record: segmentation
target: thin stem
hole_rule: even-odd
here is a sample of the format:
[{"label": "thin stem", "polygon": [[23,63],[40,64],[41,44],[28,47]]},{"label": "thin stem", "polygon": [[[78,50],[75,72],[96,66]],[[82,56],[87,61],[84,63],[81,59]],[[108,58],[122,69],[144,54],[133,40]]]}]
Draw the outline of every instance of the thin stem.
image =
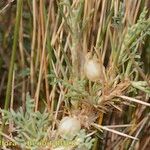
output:
[{"label": "thin stem", "polygon": [[[14,64],[16,56],[17,45],[19,33],[19,27],[21,18],[22,10],[23,0],[18,0],[17,3],[16,18],[16,22],[14,32],[14,37],[12,51],[11,60],[9,69],[8,78],[6,93],[5,103],[4,108],[6,110],[8,110],[10,100],[12,85],[13,72],[14,68]],[[2,123],[1,131],[3,131],[5,123],[6,120],[3,120]],[[0,140],[2,141],[2,136],[0,136]]]}]

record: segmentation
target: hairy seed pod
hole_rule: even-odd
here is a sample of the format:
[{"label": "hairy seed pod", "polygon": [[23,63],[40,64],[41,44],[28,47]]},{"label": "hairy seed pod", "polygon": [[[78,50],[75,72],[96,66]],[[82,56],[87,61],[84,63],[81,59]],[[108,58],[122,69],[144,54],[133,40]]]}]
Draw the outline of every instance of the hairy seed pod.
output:
[{"label": "hairy seed pod", "polygon": [[61,137],[65,139],[69,139],[69,140],[74,138],[80,130],[81,129],[81,125],[80,121],[75,118],[71,117],[64,117],[60,122],[58,129],[58,132]]},{"label": "hairy seed pod", "polygon": [[84,72],[86,76],[89,80],[94,82],[95,81],[103,80],[104,76],[103,78],[103,73],[102,68],[103,70],[102,66],[103,67],[98,60],[98,59],[92,57],[90,53],[88,53],[86,57],[85,63],[84,66]]}]

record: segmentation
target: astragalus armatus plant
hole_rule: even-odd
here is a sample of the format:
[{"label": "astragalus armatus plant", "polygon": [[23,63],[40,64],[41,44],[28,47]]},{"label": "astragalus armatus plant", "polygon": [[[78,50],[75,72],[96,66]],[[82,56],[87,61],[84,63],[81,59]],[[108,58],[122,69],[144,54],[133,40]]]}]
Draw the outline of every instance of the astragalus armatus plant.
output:
[{"label": "astragalus armatus plant", "polygon": [[[41,109],[41,99],[44,99],[44,106],[51,115],[51,125],[49,131],[53,136],[44,137],[50,140],[66,140],[75,141],[75,145],[68,148],[69,150],[74,148],[79,149],[91,149],[95,150],[104,149],[138,149],[143,150],[148,148],[149,138],[146,134],[148,127],[149,112],[150,80],[147,68],[150,60],[143,60],[146,56],[150,47],[147,43],[149,39],[150,34],[149,1],[147,0],[92,0],[75,0],[37,1],[33,0],[33,2],[26,2],[25,12],[31,10],[31,16],[26,19],[32,20],[30,26],[26,25],[25,19],[21,19],[23,24],[20,28],[20,39],[21,43],[19,48],[22,50],[23,28],[30,27],[32,34],[28,31],[24,37],[30,39],[30,51],[20,52],[24,54],[23,60],[21,67],[29,66],[28,82],[23,78],[24,87],[28,83],[28,89],[31,93],[31,97],[35,100],[35,112]],[[59,146],[53,149],[66,149]],[[28,58],[24,58],[27,54]]]}]

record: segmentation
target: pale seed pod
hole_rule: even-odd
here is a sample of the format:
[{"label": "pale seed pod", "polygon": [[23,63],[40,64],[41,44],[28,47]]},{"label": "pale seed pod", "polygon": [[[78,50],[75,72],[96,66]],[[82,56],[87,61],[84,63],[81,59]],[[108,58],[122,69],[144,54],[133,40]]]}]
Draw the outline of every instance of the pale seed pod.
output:
[{"label": "pale seed pod", "polygon": [[81,125],[80,121],[75,118],[71,117],[64,117],[60,122],[58,129],[58,132],[59,134],[62,138],[72,140],[77,134],[80,130],[81,129]]},{"label": "pale seed pod", "polygon": [[90,53],[88,53],[86,57],[85,63],[84,66],[84,72],[87,78],[91,81],[96,82],[94,81],[99,81],[103,80],[104,76],[103,78],[103,71],[102,69],[103,65],[101,65],[99,61],[98,60],[98,59],[92,57]]}]

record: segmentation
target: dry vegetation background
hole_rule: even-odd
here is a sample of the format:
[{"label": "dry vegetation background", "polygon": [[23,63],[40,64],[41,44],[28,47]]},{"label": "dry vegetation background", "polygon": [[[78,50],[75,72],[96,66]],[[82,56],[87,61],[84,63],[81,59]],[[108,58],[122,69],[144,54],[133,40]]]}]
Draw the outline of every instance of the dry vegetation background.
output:
[{"label": "dry vegetation background", "polygon": [[[1,117],[0,121],[1,127],[1,140],[8,140],[18,144],[15,146],[8,146],[9,149],[19,149],[19,147],[30,149],[55,149],[51,147],[28,146],[24,145],[25,141],[34,139],[37,142],[44,138],[47,140],[55,140],[62,139],[57,132],[60,121],[64,116],[76,117],[80,122],[85,134],[81,143],[76,145],[76,149],[85,150],[91,149],[94,150],[133,150],[146,150],[150,149],[150,127],[149,116],[150,76],[150,0],[0,0],[0,97]],[[101,76],[95,80],[90,79],[86,73],[85,66],[91,60],[96,61],[101,69]],[[2,149],[6,149],[7,145],[1,145]],[[71,150],[73,147],[61,149],[64,150]],[[89,135],[91,139],[86,140]],[[88,60],[89,53],[91,55]],[[92,71],[92,67],[88,71]]]}]

